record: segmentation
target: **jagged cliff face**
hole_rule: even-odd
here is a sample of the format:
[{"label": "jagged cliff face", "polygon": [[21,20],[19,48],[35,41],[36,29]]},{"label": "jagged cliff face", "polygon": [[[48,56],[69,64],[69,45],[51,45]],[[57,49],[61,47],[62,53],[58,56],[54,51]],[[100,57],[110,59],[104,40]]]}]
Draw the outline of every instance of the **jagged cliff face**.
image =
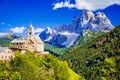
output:
[{"label": "jagged cliff face", "polygon": [[59,47],[69,47],[73,45],[74,43],[78,38],[79,37],[81,36],[84,30],[88,30],[92,32],[96,32],[105,31],[107,32],[113,29],[114,28],[111,23],[110,21],[104,13],[100,12],[98,12],[95,14],[92,12],[87,10],[83,10],[81,15],[79,16],[75,16],[73,19],[71,24],[69,25],[63,24],[59,26],[53,30],[49,28],[48,28],[40,34],[41,39],[45,41],[46,42],[51,43],[49,44],[55,45]]},{"label": "jagged cliff face", "polygon": [[87,10],[83,10],[82,14],[79,16],[74,17],[73,21],[72,22],[69,26],[68,31],[73,32],[80,33],[84,30],[89,30],[93,32],[98,32],[103,30],[104,31],[109,31],[113,29],[113,27],[110,21],[106,16],[104,13],[99,12],[95,14],[92,12]]}]

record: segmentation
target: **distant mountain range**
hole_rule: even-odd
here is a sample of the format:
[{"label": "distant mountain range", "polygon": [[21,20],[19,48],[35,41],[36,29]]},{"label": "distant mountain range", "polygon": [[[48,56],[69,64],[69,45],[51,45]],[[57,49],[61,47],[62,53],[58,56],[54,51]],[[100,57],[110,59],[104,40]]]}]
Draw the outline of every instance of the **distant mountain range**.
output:
[{"label": "distant mountain range", "polygon": [[[79,44],[86,42],[93,39],[91,38],[95,36],[97,37],[96,32],[107,32],[111,31],[114,27],[111,23],[110,21],[104,13],[100,12],[94,13],[88,10],[83,10],[81,14],[79,16],[75,16],[72,21],[71,24],[67,25],[66,24],[62,24],[55,28],[54,30],[49,27],[48,27],[39,35],[40,37],[44,42],[57,47],[64,48],[62,47],[67,48],[74,45],[75,44]],[[14,34],[7,34],[6,33],[5,38],[9,38],[10,37],[14,38],[19,37]],[[82,38],[86,38],[86,40],[84,39]],[[86,41],[81,41],[84,40]]]},{"label": "distant mountain range", "polygon": [[104,13],[100,12],[94,13],[88,10],[83,10],[81,15],[79,16],[75,16],[72,21],[72,23],[68,25],[64,24],[60,25],[53,30],[51,28],[47,27],[48,28],[44,30],[40,35],[41,39],[45,42],[58,47],[69,47],[73,45],[77,39],[81,37],[81,35],[83,35],[85,30],[89,30],[91,32],[102,32],[100,31],[108,32],[112,30],[114,28],[110,21]]}]

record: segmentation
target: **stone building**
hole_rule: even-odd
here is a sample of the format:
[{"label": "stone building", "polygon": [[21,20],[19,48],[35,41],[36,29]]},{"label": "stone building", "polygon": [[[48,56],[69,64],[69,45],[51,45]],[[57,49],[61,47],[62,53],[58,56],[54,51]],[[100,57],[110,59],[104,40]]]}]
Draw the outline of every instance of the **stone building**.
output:
[{"label": "stone building", "polygon": [[3,60],[7,61],[11,60],[10,59],[14,57],[14,52],[10,49],[7,47],[0,47],[0,61],[5,61]]},{"label": "stone building", "polygon": [[34,27],[31,25],[33,24],[31,24],[28,29],[28,34],[26,38],[24,37],[19,38],[15,39],[14,40],[10,42],[10,47],[13,49],[19,50],[23,53],[27,50],[34,52],[41,53],[45,52],[44,51],[44,44],[40,38],[39,36],[34,34]]}]

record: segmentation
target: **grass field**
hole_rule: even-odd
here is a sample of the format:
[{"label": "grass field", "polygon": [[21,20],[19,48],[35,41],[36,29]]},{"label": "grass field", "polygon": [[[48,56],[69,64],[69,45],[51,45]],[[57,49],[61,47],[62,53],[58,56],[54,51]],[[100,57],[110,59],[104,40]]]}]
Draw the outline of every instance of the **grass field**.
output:
[{"label": "grass field", "polygon": [[69,68],[68,67],[68,71],[70,75],[70,76],[69,80],[85,80],[85,79],[73,71]]}]

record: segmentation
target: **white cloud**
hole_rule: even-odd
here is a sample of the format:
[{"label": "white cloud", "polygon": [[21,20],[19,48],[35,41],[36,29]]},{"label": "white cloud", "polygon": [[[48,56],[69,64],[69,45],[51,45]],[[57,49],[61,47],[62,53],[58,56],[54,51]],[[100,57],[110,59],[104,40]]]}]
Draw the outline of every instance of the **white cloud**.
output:
[{"label": "white cloud", "polygon": [[54,5],[53,9],[55,10],[56,9],[66,7],[71,8],[84,9],[90,10],[94,11],[99,9],[103,9],[111,5],[116,4],[120,5],[120,0],[99,0],[101,1],[97,0],[75,0],[75,4],[70,3],[70,0],[66,0],[65,2],[59,2],[55,4]]},{"label": "white cloud", "polygon": [[37,28],[37,30],[36,28],[34,32],[36,33],[40,33],[44,31],[44,29],[42,28]]},{"label": "white cloud", "polygon": [[26,29],[25,28],[24,26],[20,27],[17,27],[9,29],[14,33],[24,33],[22,32]]},{"label": "white cloud", "polygon": [[70,0],[66,0],[64,3],[62,0],[62,2],[54,4],[53,10],[54,9],[55,10],[59,8],[65,7],[72,8],[74,7],[74,4],[70,4]]},{"label": "white cloud", "polygon": [[4,36],[5,35],[9,33],[0,32],[0,36]]}]

